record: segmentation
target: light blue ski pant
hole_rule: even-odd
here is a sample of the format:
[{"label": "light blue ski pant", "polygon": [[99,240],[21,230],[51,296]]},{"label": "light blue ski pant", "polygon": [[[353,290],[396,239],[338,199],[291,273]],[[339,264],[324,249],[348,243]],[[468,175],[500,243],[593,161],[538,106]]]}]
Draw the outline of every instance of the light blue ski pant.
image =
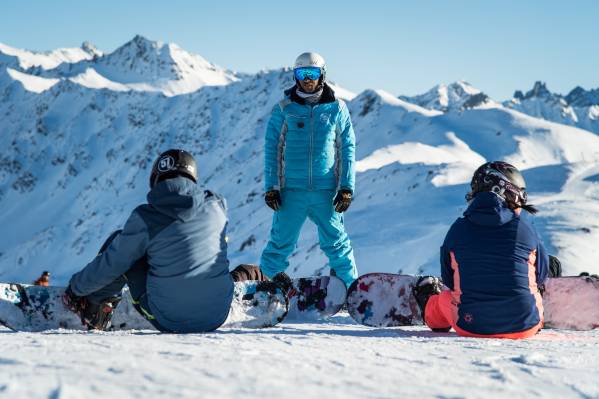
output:
[{"label": "light blue ski pant", "polygon": [[333,201],[336,192],[332,190],[319,190],[313,191],[297,189],[283,189],[281,193],[282,205],[278,211],[274,212],[269,242],[262,253],[260,266],[264,274],[270,278],[279,272],[286,270],[289,265],[288,258],[295,248],[303,224],[307,217],[317,225],[320,244],[320,248],[324,251],[329,260],[329,266],[335,273],[348,286],[358,277],[353,252],[349,238],[345,231],[342,213],[338,213],[334,210]]}]

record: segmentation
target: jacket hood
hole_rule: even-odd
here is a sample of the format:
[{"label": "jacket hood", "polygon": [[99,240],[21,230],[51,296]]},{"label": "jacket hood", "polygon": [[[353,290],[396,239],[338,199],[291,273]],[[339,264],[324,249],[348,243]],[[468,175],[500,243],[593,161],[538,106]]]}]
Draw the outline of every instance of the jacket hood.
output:
[{"label": "jacket hood", "polygon": [[[335,101],[336,99],[334,91],[327,83],[324,83],[323,88],[323,92],[318,104],[330,103]],[[284,91],[285,96],[290,98],[292,101],[302,105],[307,104],[305,100],[297,95],[296,91],[297,87],[297,84],[292,87]]]},{"label": "jacket hood", "polygon": [[194,217],[204,202],[204,194],[202,189],[190,179],[183,177],[177,177],[157,183],[147,196],[148,203],[159,212],[173,218],[184,222]]},{"label": "jacket hood", "polygon": [[507,207],[506,201],[495,194],[490,192],[481,192],[476,195],[463,215],[474,224],[485,226],[500,226],[509,222],[518,217],[514,211]]}]

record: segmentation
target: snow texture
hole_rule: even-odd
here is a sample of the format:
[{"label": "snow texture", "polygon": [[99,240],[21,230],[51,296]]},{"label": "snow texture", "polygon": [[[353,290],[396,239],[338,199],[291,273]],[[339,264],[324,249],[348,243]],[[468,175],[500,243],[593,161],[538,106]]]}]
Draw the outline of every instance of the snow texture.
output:
[{"label": "snow texture", "polygon": [[99,397],[262,398],[391,398],[408,397],[431,398],[598,398],[599,394],[596,372],[599,367],[599,330],[578,333],[545,329],[532,339],[520,341],[462,338],[453,333],[432,333],[423,327],[375,328],[357,325],[346,315],[339,315],[328,323],[281,324],[273,328],[261,330],[226,328],[208,334],[170,335],[146,331],[106,333],[89,333],[61,330],[45,333],[14,333],[0,328],[0,397],[54,398],[75,399]]}]

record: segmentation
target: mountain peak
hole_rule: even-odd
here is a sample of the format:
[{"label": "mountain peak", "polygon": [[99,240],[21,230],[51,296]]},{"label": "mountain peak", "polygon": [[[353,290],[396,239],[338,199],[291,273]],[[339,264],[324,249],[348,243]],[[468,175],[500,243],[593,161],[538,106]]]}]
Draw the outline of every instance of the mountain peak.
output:
[{"label": "mountain peak", "polygon": [[556,95],[549,91],[545,82],[540,81],[536,81],[532,89],[525,94],[520,90],[516,90],[513,97],[518,100],[525,100],[533,98],[549,99],[556,96]]},{"label": "mountain peak", "polygon": [[125,43],[125,46],[129,44],[137,46],[139,48],[160,48],[164,46],[164,43],[161,41],[157,41],[151,40],[139,34],[138,34],[134,36],[134,38],[127,43]]},{"label": "mountain peak", "polygon": [[599,88],[590,90],[588,91],[580,86],[575,87],[565,98],[568,104],[573,106],[580,107],[588,107],[596,105],[599,105]]},{"label": "mountain peak", "polygon": [[467,108],[473,108],[481,105],[489,100],[489,97],[480,90],[474,87],[465,80],[460,80],[447,84],[440,84],[435,86],[424,94],[413,96],[412,97],[404,96],[398,97],[401,99],[428,109],[439,110],[445,112],[456,110],[461,110]]},{"label": "mountain peak", "polygon": [[121,46],[115,50],[112,54],[122,54],[126,53],[134,55],[138,57],[142,57],[146,54],[159,52],[164,46],[164,42],[150,40],[143,36],[138,34],[132,39]]},{"label": "mountain peak", "polygon": [[93,57],[99,57],[103,55],[102,51],[98,50],[96,46],[88,41],[84,41],[81,45],[81,49],[85,52],[89,54]]}]

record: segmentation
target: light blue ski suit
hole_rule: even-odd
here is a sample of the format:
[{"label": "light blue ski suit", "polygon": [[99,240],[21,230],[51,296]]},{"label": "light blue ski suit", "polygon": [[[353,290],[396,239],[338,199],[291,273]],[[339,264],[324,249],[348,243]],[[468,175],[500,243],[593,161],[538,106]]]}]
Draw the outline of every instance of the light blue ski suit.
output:
[{"label": "light blue ski suit", "polygon": [[308,104],[296,94],[295,87],[286,91],[286,97],[274,107],[267,128],[265,138],[265,190],[281,190],[282,207],[274,213],[270,239],[261,256],[261,269],[269,278],[289,266],[288,258],[296,246],[301,228],[307,217],[318,226],[320,246],[329,259],[329,265],[348,286],[358,276],[350,240],[344,228],[343,215],[334,211],[333,200],[339,188],[354,191],[355,173],[355,137],[348,109],[343,101],[335,98],[333,91],[326,83],[320,101],[315,105]]}]

